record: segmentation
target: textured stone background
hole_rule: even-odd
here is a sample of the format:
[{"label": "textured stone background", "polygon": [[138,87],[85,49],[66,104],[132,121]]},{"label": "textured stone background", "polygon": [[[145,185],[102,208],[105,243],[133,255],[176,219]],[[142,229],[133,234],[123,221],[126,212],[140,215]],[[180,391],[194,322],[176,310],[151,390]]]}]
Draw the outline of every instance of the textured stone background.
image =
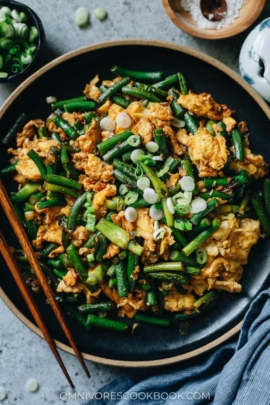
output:
[{"label": "textured stone background", "polygon": [[[238,72],[238,57],[241,46],[248,30],[236,37],[224,40],[210,41],[191,37],[178,29],[167,17],[159,0],[82,0],[78,1],[64,0],[20,0],[35,10],[43,22],[47,39],[47,46],[44,51],[43,64],[62,54],[79,47],[98,42],[122,38],[148,38],[164,40],[185,45],[204,52],[216,58]],[[2,404],[9,405],[35,405],[58,404],[62,403],[59,397],[61,391],[71,392],[58,366],[55,362],[45,342],[27,329],[7,308],[0,300],[0,385],[5,387],[8,393],[8,397]],[[123,370],[87,362],[92,376],[91,381],[86,378],[76,358],[61,351],[63,360],[76,386],[76,391],[82,393],[86,391],[93,392],[123,372]],[[91,17],[91,24],[88,28],[81,30],[74,25],[74,12],[79,6],[84,6],[91,12],[97,7],[104,7],[108,12],[108,19],[102,23]],[[35,377],[40,385],[39,391],[33,394],[26,392],[24,385],[29,377]],[[15,85],[6,85],[0,84],[0,106],[13,90]],[[258,21],[270,16],[270,2],[268,2]],[[78,403],[73,399],[63,402],[69,405]]]}]

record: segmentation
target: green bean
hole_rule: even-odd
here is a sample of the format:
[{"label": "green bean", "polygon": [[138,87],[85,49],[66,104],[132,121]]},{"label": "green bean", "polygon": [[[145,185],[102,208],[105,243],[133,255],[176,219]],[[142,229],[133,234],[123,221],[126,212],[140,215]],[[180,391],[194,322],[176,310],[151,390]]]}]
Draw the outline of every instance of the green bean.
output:
[{"label": "green bean", "polygon": [[181,118],[184,114],[186,110],[177,102],[179,95],[177,94],[175,89],[171,88],[168,92],[169,96],[173,99],[172,100],[170,104],[173,112],[173,115],[177,118]]},{"label": "green bean", "polygon": [[103,311],[110,311],[114,309],[115,309],[115,304],[111,301],[105,302],[100,302],[88,304],[84,304],[79,306],[78,309],[80,313],[85,314],[93,313]]},{"label": "green bean", "polygon": [[39,171],[42,179],[44,180],[46,176],[47,172],[45,164],[43,162],[37,153],[32,148],[27,154],[34,162],[38,168]]},{"label": "green bean", "polygon": [[138,179],[138,176],[136,174],[136,169],[130,165],[127,164],[123,162],[118,159],[114,159],[112,164],[113,164],[114,167],[119,170],[124,174],[136,180]]},{"label": "green bean", "polygon": [[90,325],[88,322],[76,308],[72,305],[65,304],[66,311],[78,321],[85,329],[89,331],[91,326]]},{"label": "green bean", "polygon": [[110,289],[111,289],[117,286],[117,279],[115,278],[111,278],[109,281],[108,285]]},{"label": "green bean", "polygon": [[127,131],[122,132],[112,137],[97,145],[97,149],[98,149],[101,156],[105,155],[105,154],[116,146],[116,145],[125,141],[132,135],[132,131],[131,130],[127,130]]},{"label": "green bean", "polygon": [[28,183],[20,189],[11,199],[12,202],[16,203],[20,203],[26,200],[33,194],[37,192],[41,187],[39,183]]},{"label": "green bean", "polygon": [[108,277],[115,277],[116,265],[117,264],[113,264],[108,268],[106,273]]},{"label": "green bean", "polygon": [[156,317],[143,315],[144,314],[136,314],[135,317],[135,321],[154,325],[163,326],[167,327],[170,326],[170,321],[169,319]]},{"label": "green bean", "polygon": [[78,133],[77,132],[68,122],[64,120],[60,117],[56,116],[52,121],[60,128],[65,132],[67,136],[73,139],[75,139],[78,137]]},{"label": "green bean", "polygon": [[111,98],[113,102],[114,103],[120,106],[125,109],[129,106],[131,102],[123,97],[122,97],[118,95],[115,95]]},{"label": "green bean", "polygon": [[65,110],[70,113],[80,111],[86,112],[87,111],[91,111],[95,109],[97,105],[96,104],[94,101],[73,101],[65,104]]},{"label": "green bean", "polygon": [[51,108],[54,109],[60,108],[65,106],[65,105],[69,103],[76,102],[86,101],[87,99],[87,97],[83,96],[81,97],[80,97],[69,99],[61,100],[51,104]]},{"label": "green bean", "polygon": [[50,268],[42,261],[41,262],[39,257],[39,262],[44,274],[45,274],[48,279],[53,287],[56,289],[59,283],[58,279]]},{"label": "green bean", "polygon": [[198,130],[199,127],[196,121],[192,115],[187,112],[185,112],[183,116],[183,119],[189,132],[192,132],[190,133],[195,134]]},{"label": "green bean", "polygon": [[128,253],[127,272],[127,277],[128,281],[129,289],[130,292],[134,291],[135,285],[135,274],[134,272],[137,266],[139,266],[139,256],[138,256],[131,252]]},{"label": "green bean", "polygon": [[60,150],[54,146],[52,146],[49,151],[49,153],[46,158],[45,165],[47,170],[47,174],[54,174],[57,172],[58,166],[58,159],[60,152]]},{"label": "green bean", "polygon": [[239,214],[244,215],[246,211],[250,198],[251,190],[247,190],[247,191],[240,205],[239,210]]},{"label": "green bean", "polygon": [[59,255],[59,259],[60,259],[64,267],[67,269],[71,267],[72,267],[72,261],[68,258],[67,254],[64,253]]},{"label": "green bean", "polygon": [[119,332],[127,332],[128,330],[128,326],[125,322],[116,321],[101,317],[91,314],[89,314],[87,319],[87,323],[91,326],[97,327]]},{"label": "green bean", "polygon": [[65,198],[59,197],[55,197],[57,198],[53,198],[42,201],[40,201],[36,204],[36,208],[39,210],[42,210],[46,208],[57,206],[66,206],[66,202]]},{"label": "green bean", "polygon": [[211,178],[204,178],[203,180],[204,182],[204,186],[207,188],[217,187],[227,185],[232,179],[231,177],[230,179],[224,178],[219,178],[215,179]]},{"label": "green bean", "polygon": [[[110,162],[117,157],[122,155],[123,153],[128,151],[134,148],[136,146],[132,146],[129,139],[128,139],[117,145],[112,149],[110,150],[104,155],[103,156],[103,160],[106,162]],[[135,135],[140,139],[139,135]],[[112,139],[114,138],[109,138]]]},{"label": "green bean", "polygon": [[16,167],[18,163],[18,162],[15,163],[5,168],[0,171],[0,178],[8,174],[16,172]]},{"label": "green bean", "polygon": [[96,226],[96,229],[100,231],[105,237],[118,246],[123,249],[127,249],[140,256],[141,255],[143,251],[143,247],[141,246],[136,242],[132,240],[130,240],[130,236],[129,233],[122,228],[115,224],[103,218],[99,222]]},{"label": "green bean", "polygon": [[182,232],[174,227],[172,227],[172,230],[173,234],[177,240],[182,246],[183,247],[187,245],[188,243],[187,238],[186,240],[185,236],[181,233]]},{"label": "green bean", "polygon": [[148,92],[153,93],[162,98],[167,98],[167,92],[161,89],[159,89],[150,85],[145,84],[138,82],[133,82],[132,86],[138,88],[139,88]]},{"label": "green bean", "polygon": [[105,254],[107,249],[108,241],[106,237],[101,233],[99,233],[98,238],[98,247],[99,245],[96,256],[96,260],[99,262],[103,262],[104,261],[103,257]]},{"label": "green bean", "polygon": [[157,83],[153,84],[153,88],[154,87],[161,89],[167,88],[173,86],[176,82],[177,84],[178,78],[177,74],[175,74],[167,77],[163,80]]},{"label": "green bean", "polygon": [[123,86],[127,85],[130,81],[130,79],[129,77],[125,77],[116,83],[112,86],[107,89],[99,98],[99,102],[101,103],[105,102],[105,100],[111,97],[122,90]]},{"label": "green bean", "polygon": [[[64,267],[64,266],[61,260],[59,259],[49,259],[47,262],[48,265],[56,269],[63,269]],[[66,275],[66,272],[65,273]]]},{"label": "green bean", "polygon": [[[169,176],[169,172],[170,174],[174,172],[180,164],[181,163],[180,160],[175,158],[171,156],[169,156],[165,161],[160,170],[158,174],[162,181],[165,181]],[[163,172],[165,173],[160,176],[161,175],[159,174]]]},{"label": "green bean", "polygon": [[131,187],[135,187],[136,185],[136,180],[135,180],[122,172],[120,170],[116,169],[113,172],[115,178],[123,184],[130,185]]},{"label": "green bean", "polygon": [[256,192],[254,195],[252,195],[250,200],[253,207],[259,220],[263,230],[266,235],[266,236],[270,236],[270,217],[260,197]]},{"label": "green bean", "polygon": [[243,161],[244,159],[244,148],[242,138],[240,132],[239,133],[238,129],[233,129],[232,134],[231,133],[234,149],[234,151],[235,155],[238,160]]},{"label": "green bean", "polygon": [[60,160],[63,167],[63,168],[68,176],[72,177],[72,179],[77,180],[79,179],[79,174],[70,161],[67,152],[67,150],[66,146],[62,145],[61,151],[60,154]]},{"label": "green bean", "polygon": [[43,259],[44,258],[45,258],[54,250],[59,247],[59,244],[55,243],[49,243],[48,245],[39,252],[39,258]]},{"label": "green bean", "polygon": [[[77,303],[81,296],[81,294],[79,293],[62,293],[58,294],[55,294],[56,301],[60,303],[66,303],[68,304],[77,302],[75,303]],[[48,300],[46,300],[46,304],[49,304]]]},{"label": "green bean", "polygon": [[220,226],[221,225],[221,221],[217,218],[215,218],[212,223],[211,227],[205,230],[197,236],[187,245],[182,249],[182,254],[183,252],[186,256],[190,256],[190,254],[194,252],[197,248],[197,247],[207,240]]},{"label": "green bean", "polygon": [[193,216],[190,220],[194,225],[198,225],[203,218],[215,209],[220,205],[220,202],[215,198],[213,198],[207,202],[207,207],[202,211],[198,213],[193,215]]},{"label": "green bean", "polygon": [[10,144],[17,134],[21,129],[25,123],[27,119],[26,114],[23,113],[22,112],[13,125],[9,130],[8,132],[2,140],[2,142],[5,146],[6,145]]},{"label": "green bean", "polygon": [[112,71],[115,75],[124,76],[129,76],[134,79],[139,80],[144,80],[154,82],[161,79],[163,75],[163,72],[159,71],[153,72],[144,72],[131,70],[123,68],[117,65],[114,65],[111,69],[111,73]]},{"label": "green bean", "polygon": [[126,250],[122,250],[118,255],[119,259],[122,260],[126,259],[128,255],[128,251]]},{"label": "green bean", "polygon": [[76,226],[76,222],[79,214],[82,208],[87,201],[88,192],[86,192],[81,195],[78,198],[73,204],[69,212],[67,222],[67,229],[70,230],[75,230]]},{"label": "green bean", "polygon": [[158,144],[159,148],[159,152],[163,157],[164,159],[168,157],[169,155],[168,147],[167,142],[162,129],[155,129],[154,132],[154,139],[157,144]]},{"label": "green bean", "polygon": [[198,263],[197,263],[196,259],[193,259],[186,256],[181,252],[179,251],[173,250],[170,254],[169,258],[174,262],[181,262],[189,266],[194,267],[198,267]]},{"label": "green bean", "polygon": [[83,117],[86,123],[87,124],[91,124],[94,117],[94,113],[91,111],[89,112],[84,114]]},{"label": "green bean", "polygon": [[117,282],[117,288],[118,296],[121,297],[127,297],[128,295],[129,288],[127,287],[129,286],[127,276],[127,275],[123,260],[122,262],[121,260],[119,263],[115,265],[115,269]]},{"label": "green bean", "polygon": [[63,269],[62,271],[58,269],[54,268],[53,271],[54,275],[56,275],[59,279],[63,279],[64,277],[67,273],[66,269],[65,272]]},{"label": "green bean", "polygon": [[186,80],[185,76],[181,73],[179,73],[181,72],[177,73],[177,75],[179,83],[180,90],[181,94],[186,95],[188,94],[188,89]]},{"label": "green bean", "polygon": [[67,251],[68,256],[70,259],[72,263],[82,282],[85,283],[87,282],[88,274],[87,270],[84,265],[78,253],[77,252],[76,248],[72,242],[68,247],[66,251]]},{"label": "green bean", "polygon": [[211,290],[194,302],[194,304],[193,304],[196,310],[199,310],[201,306],[202,307],[208,306],[210,303],[217,299],[217,294],[216,292]]},{"label": "green bean", "polygon": [[199,275],[201,271],[201,268],[198,267],[198,265],[197,263],[197,267],[189,266],[186,267],[185,272],[192,275]]},{"label": "green bean", "polygon": [[137,208],[146,207],[150,205],[150,204],[146,202],[143,198],[138,199],[135,203],[134,201],[134,203],[129,205],[130,207]]},{"label": "green bean", "polygon": [[226,138],[227,137],[226,124],[223,122],[221,121],[216,124],[223,130],[221,131],[220,131],[215,134],[217,134]]},{"label": "green bean", "polygon": [[232,194],[228,194],[223,192],[214,190],[210,193],[208,192],[200,194],[199,196],[204,199],[207,200],[211,198],[219,198],[223,200],[228,200],[233,198],[234,196]]},{"label": "green bean", "polygon": [[143,269],[144,273],[151,273],[159,271],[165,272],[163,271],[181,271],[181,272],[185,270],[185,268],[182,262],[164,262],[160,263],[157,263],[143,267],[145,268]]},{"label": "green bean", "polygon": [[263,194],[264,198],[265,206],[267,210],[268,214],[270,214],[270,179],[268,178],[264,180],[263,189]]},{"label": "green bean", "polygon": [[200,222],[193,230],[194,231],[189,232],[188,236],[189,236],[190,239],[193,239],[197,234],[206,229],[210,227],[211,226],[211,222],[209,218],[203,218]]},{"label": "green bean", "polygon": [[[74,190],[79,191],[82,189],[82,185],[77,182],[73,180],[60,175],[50,174],[51,175],[47,175],[45,179],[46,182],[52,184],[69,188]],[[55,191],[53,190],[52,190],[50,191]]]},{"label": "green bean", "polygon": [[144,90],[142,88],[138,88],[129,86],[126,86],[122,87],[122,93],[127,95],[142,99],[144,99],[148,100],[152,102],[158,102],[162,101],[155,95],[154,94]]},{"label": "green bean", "polygon": [[150,306],[154,306],[157,305],[157,294],[155,290],[156,289],[152,289],[147,291],[146,292],[146,305]]}]

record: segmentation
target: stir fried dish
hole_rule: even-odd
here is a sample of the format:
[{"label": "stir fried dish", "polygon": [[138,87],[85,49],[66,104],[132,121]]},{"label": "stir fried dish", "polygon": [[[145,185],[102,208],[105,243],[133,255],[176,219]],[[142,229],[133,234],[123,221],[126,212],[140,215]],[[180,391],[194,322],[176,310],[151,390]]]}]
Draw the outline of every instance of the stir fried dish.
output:
[{"label": "stir fried dish", "polygon": [[[123,332],[137,327],[140,322],[168,326],[177,320],[189,319],[206,312],[222,299],[221,289],[231,294],[242,292],[241,277],[252,247],[261,237],[270,236],[270,181],[267,177],[268,165],[262,156],[253,154],[250,148],[248,123],[235,121],[233,109],[217,101],[208,93],[196,94],[188,88],[185,77],[180,73],[163,78],[163,72],[139,72],[115,66],[111,70],[111,79],[101,81],[98,74],[87,84],[81,97],[59,101],[54,97],[48,97],[47,102],[51,104],[52,114],[45,120],[33,116],[29,122],[23,113],[2,141],[7,146],[11,165],[1,171],[1,176],[12,176],[19,189],[10,196],[16,212],[27,231],[38,259],[54,290],[57,300],[87,329],[93,326],[111,329]],[[39,285],[21,248],[13,247],[14,255],[29,285],[37,292]]]}]

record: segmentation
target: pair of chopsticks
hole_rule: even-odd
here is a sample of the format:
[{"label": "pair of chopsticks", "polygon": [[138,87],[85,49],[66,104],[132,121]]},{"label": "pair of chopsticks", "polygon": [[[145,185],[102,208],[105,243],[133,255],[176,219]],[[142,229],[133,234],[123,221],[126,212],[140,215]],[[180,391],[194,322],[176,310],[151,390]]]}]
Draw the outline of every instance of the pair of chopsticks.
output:
[{"label": "pair of chopsticks", "polygon": [[[38,281],[42,288],[53,310],[58,321],[86,374],[89,379],[90,375],[82,356],[73,338],[57,301],[45,275],[42,270],[32,246],[24,229],[18,218],[1,179],[0,180],[0,203],[29,261],[31,266],[33,269]],[[40,312],[33,298],[31,293],[24,280],[17,264],[9,248],[1,231],[0,232],[0,251],[10,270],[25,300],[28,307],[48,344],[68,381],[71,387],[74,388],[73,383],[56,348],[55,342],[50,335]]]}]

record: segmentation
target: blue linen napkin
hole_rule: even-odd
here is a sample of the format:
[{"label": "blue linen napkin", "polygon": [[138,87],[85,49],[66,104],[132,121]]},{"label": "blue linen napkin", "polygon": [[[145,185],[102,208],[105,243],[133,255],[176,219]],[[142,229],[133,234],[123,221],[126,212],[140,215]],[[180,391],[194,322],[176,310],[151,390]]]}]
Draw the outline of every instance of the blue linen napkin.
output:
[{"label": "blue linen napkin", "polygon": [[81,405],[141,405],[147,403],[151,405],[163,404],[168,405],[270,405],[270,289],[261,293],[251,304],[244,321],[239,337],[235,337],[217,349],[190,360],[160,369],[137,369],[127,373],[108,384],[95,395],[95,399]]}]

